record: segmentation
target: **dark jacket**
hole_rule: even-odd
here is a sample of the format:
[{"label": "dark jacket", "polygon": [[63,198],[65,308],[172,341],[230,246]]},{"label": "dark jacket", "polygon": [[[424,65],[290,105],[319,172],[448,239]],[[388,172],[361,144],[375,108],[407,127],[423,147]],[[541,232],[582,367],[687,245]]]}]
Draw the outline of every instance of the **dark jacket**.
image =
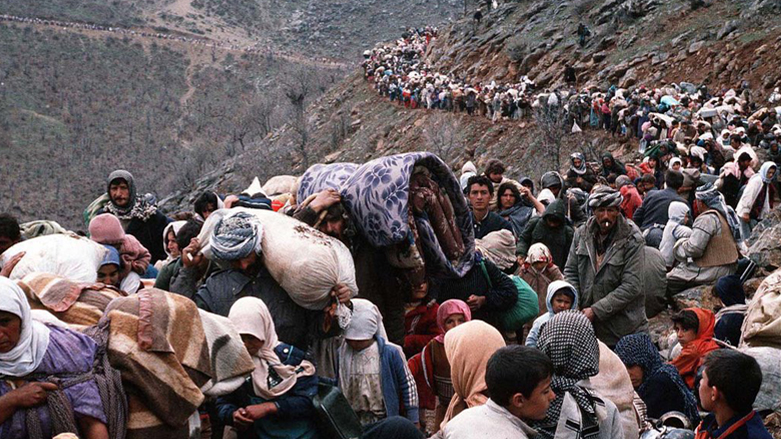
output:
[{"label": "dark jacket", "polygon": [[609,245],[598,268],[595,238],[598,228],[594,216],[576,230],[564,272],[565,279],[580,292],[580,306],[584,309],[590,307],[595,314],[594,327],[597,337],[610,347],[614,346],[622,336],[647,331],[648,325],[645,313],[645,295],[643,289],[644,248],[645,242],[639,229],[632,223],[619,215],[611,237]]},{"label": "dark jacket", "polygon": [[475,239],[481,239],[492,232],[504,229],[514,232],[512,226],[508,221],[504,219],[495,212],[489,211],[488,213],[481,222],[477,222],[473,213],[472,216],[475,234]]},{"label": "dark jacket", "polygon": [[642,204],[634,213],[633,220],[641,230],[645,230],[651,227],[655,224],[660,224],[663,228],[667,223],[669,205],[674,201],[685,202],[687,201],[680,197],[675,189],[669,188],[665,188],[667,189],[650,191],[646,196]]},{"label": "dark jacket", "polygon": [[473,311],[472,316],[475,319],[483,320],[498,327],[494,312],[511,308],[517,300],[518,292],[512,279],[503,273],[498,267],[488,260],[482,260],[488,273],[490,280],[483,274],[478,257],[478,261],[470,271],[462,278],[457,278],[441,281],[433,285],[432,295],[441,304],[448,299],[458,299],[466,302],[471,295],[482,296],[486,297],[486,301],[483,307],[478,310]]},{"label": "dark jacket", "polygon": [[710,432],[710,437],[724,439],[772,439],[772,437],[765,427],[762,418],[759,414],[755,413],[754,416],[726,437],[721,435],[734,424],[746,416],[748,413],[738,414],[727,422],[724,426],[718,426],[716,422],[715,414],[711,413],[704,418],[698,428],[699,431],[706,430]]},{"label": "dark jacket", "polygon": [[[255,439],[265,432],[270,432],[283,433],[288,423],[295,422],[297,430],[306,429],[308,423],[313,431],[317,429],[313,421],[315,414],[312,399],[317,393],[318,383],[318,376],[298,377],[295,385],[283,395],[273,400],[267,401],[255,395],[252,380],[249,376],[241,387],[228,395],[217,398],[216,407],[220,420],[226,425],[233,426],[233,413],[240,408],[265,402],[272,402],[277,406],[278,410],[276,414],[271,416],[268,423],[263,419],[256,421],[255,426],[261,428],[251,428],[244,432],[238,432],[238,439]],[[298,366],[304,358],[304,352],[290,345],[282,343],[274,349],[281,362],[285,365]]]},{"label": "dark jacket", "polygon": [[295,303],[288,294],[271,276],[264,266],[255,277],[249,277],[240,271],[233,269],[214,272],[198,290],[194,299],[197,306],[202,309],[223,316],[227,317],[231,307],[235,301],[244,296],[260,297],[267,306],[274,321],[276,331],[280,340],[306,350],[314,340],[330,337],[338,334],[339,328],[337,324],[333,323],[328,334],[323,331],[325,312],[308,310]]},{"label": "dark jacket", "polygon": [[[565,267],[574,233],[574,230],[567,222],[565,214],[565,200],[557,199],[547,207],[543,215],[531,219],[519,238],[517,252],[520,256],[526,257],[529,249],[533,244],[540,242],[546,245],[551,252],[555,264],[561,269]],[[545,220],[547,218],[555,218],[562,224],[557,228],[551,228]]]},{"label": "dark jacket", "polygon": [[648,417],[654,419],[659,419],[662,415],[671,411],[677,411],[682,413],[686,413],[686,402],[685,397],[681,392],[681,390],[669,376],[663,373],[658,373],[651,376],[644,383],[648,383],[642,387],[643,391],[637,393],[646,405]]},{"label": "dark jacket", "polygon": [[179,274],[183,266],[180,256],[167,264],[160,270],[155,280],[154,287],[160,289],[167,291],[171,291],[170,287],[171,285],[171,280]]},{"label": "dark jacket", "polygon": [[[607,178],[611,174],[618,176],[622,175],[626,175],[626,170],[623,164],[617,161],[610,153],[606,153],[602,155],[602,166],[601,177]],[[608,167],[604,167],[604,159],[607,158],[613,163]]]},{"label": "dark jacket", "polygon": [[[579,174],[572,169],[569,170],[566,177],[566,187],[571,188],[577,187],[588,193],[590,192],[594,185],[597,181],[597,177],[593,170],[587,165],[586,168],[586,172],[583,174]],[[581,182],[577,184],[577,177],[583,178]]]}]

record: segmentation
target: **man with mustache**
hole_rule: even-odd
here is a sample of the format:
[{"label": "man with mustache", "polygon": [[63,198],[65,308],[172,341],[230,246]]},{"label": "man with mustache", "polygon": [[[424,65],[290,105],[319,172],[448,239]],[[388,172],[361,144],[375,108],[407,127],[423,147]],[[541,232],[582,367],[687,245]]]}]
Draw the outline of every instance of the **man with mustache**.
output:
[{"label": "man with mustache", "polygon": [[589,197],[588,204],[594,214],[585,224],[579,227],[575,233],[564,273],[566,281],[573,285],[581,294],[580,306],[587,318],[592,321],[597,337],[612,348],[622,336],[649,330],[645,312],[645,299],[642,284],[644,264],[644,238],[636,225],[622,216],[619,209],[622,201],[621,193],[607,186],[595,189]]}]

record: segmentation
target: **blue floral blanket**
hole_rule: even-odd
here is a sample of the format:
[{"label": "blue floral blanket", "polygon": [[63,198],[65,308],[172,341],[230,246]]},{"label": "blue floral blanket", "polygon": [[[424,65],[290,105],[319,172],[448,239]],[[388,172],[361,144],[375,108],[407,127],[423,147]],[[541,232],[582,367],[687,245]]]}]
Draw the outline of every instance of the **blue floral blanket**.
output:
[{"label": "blue floral blanket", "polygon": [[472,268],[474,257],[474,235],[472,219],[458,181],[448,166],[436,155],[426,152],[418,152],[393,155],[376,159],[359,166],[351,163],[321,164],[310,167],[301,179],[298,195],[300,201],[313,194],[329,188],[339,190],[345,208],[361,233],[374,247],[389,247],[403,242],[414,243],[414,234],[410,227],[409,214],[410,178],[417,166],[425,167],[431,174],[431,178],[445,191],[453,207],[456,225],[461,232],[466,252],[457,260],[451,261],[446,257],[426,215],[414,217],[414,221],[423,250],[427,274],[432,277],[461,277]]}]

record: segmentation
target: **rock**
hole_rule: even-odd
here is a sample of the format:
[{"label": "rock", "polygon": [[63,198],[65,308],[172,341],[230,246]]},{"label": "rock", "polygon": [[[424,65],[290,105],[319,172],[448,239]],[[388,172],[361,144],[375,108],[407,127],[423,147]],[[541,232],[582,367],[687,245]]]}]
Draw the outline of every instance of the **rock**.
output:
[{"label": "rock", "polygon": [[596,53],[592,55],[592,59],[595,63],[599,63],[606,59],[607,55],[605,51],[601,51]]},{"label": "rock", "polygon": [[713,285],[703,285],[686,290],[673,296],[673,300],[676,309],[695,308],[714,309],[721,306],[718,298],[714,296],[713,289]]},{"label": "rock", "polygon": [[697,41],[695,42],[694,42],[689,45],[688,52],[689,54],[693,54],[699,51],[704,45],[704,41]]},{"label": "rock", "polygon": [[668,60],[670,56],[670,54],[666,52],[661,52],[653,56],[653,57],[651,61],[652,65],[657,65],[664,62]]},{"label": "rock", "polygon": [[622,88],[627,88],[637,83],[637,74],[636,69],[633,68],[628,70],[621,81],[619,86]]},{"label": "rock", "polygon": [[717,39],[720,40],[733,32],[738,28],[739,24],[738,20],[732,20],[725,23],[717,33]]},{"label": "rock", "polygon": [[674,47],[679,45],[690,33],[691,35],[691,31],[687,31],[677,37],[673,39],[672,39],[670,44]]},{"label": "rock", "polygon": [[781,267],[781,212],[777,209],[772,212],[770,216],[757,225],[753,231],[748,243],[749,246],[748,257],[756,263],[761,268],[769,273]]}]

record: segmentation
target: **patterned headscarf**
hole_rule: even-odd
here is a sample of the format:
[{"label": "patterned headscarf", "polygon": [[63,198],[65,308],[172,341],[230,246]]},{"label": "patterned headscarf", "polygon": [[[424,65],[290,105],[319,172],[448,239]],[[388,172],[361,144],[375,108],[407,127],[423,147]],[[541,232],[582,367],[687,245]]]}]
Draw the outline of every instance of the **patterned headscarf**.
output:
[{"label": "patterned headscarf", "polygon": [[734,239],[740,241],[740,224],[737,215],[732,207],[727,205],[723,196],[711,182],[695,190],[695,198],[708,206],[708,208],[718,211],[727,221],[732,233]]},{"label": "patterned headscarf", "polygon": [[653,390],[647,388],[650,378],[658,374],[666,374],[682,394],[684,401],[684,414],[693,421],[697,420],[699,416],[695,398],[680,376],[677,369],[670,364],[664,363],[659,353],[648,334],[639,333],[625,336],[620,339],[615,348],[615,352],[627,367],[637,365],[643,369],[643,382],[637,390],[639,394],[645,394],[646,391],[653,392]]},{"label": "patterned headscarf", "polygon": [[254,251],[259,254],[261,251],[261,245],[263,232],[263,228],[257,217],[245,212],[239,212],[233,215],[219,219],[215,226],[211,243],[213,255],[217,258],[227,261],[232,261],[244,258],[248,256]]},{"label": "patterned headscarf", "polygon": [[621,205],[623,198],[620,192],[607,186],[602,186],[594,191],[589,197],[588,201],[588,205],[592,210],[601,207],[617,207]]},{"label": "patterned headscarf", "polygon": [[[570,155],[571,162],[572,164],[570,168],[574,172],[579,175],[585,174],[587,170],[586,166],[587,166],[585,158],[582,153],[577,152]],[[580,159],[581,163],[579,167],[575,167],[574,162],[575,159]]]},{"label": "patterned headscarf", "polygon": [[[599,374],[599,345],[591,322],[580,311],[563,311],[555,315],[543,326],[536,346],[551,359],[554,367],[554,374],[550,385],[556,395],[543,420],[533,422],[532,425],[544,439],[553,439],[566,393],[570,393],[590,425],[598,425],[594,398],[586,388],[576,385],[580,381]],[[584,437],[596,437],[600,434],[597,427]]]}]

